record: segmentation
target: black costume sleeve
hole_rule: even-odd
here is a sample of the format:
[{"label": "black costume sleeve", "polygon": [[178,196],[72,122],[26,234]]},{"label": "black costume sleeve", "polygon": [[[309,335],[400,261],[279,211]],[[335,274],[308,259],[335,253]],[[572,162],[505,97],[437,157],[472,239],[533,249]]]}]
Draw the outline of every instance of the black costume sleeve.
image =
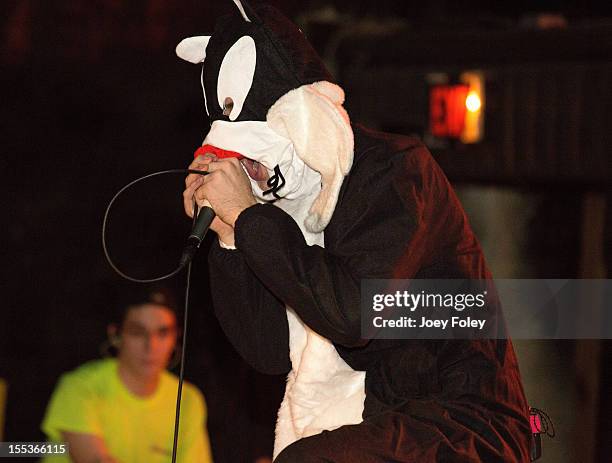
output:
[{"label": "black costume sleeve", "polygon": [[360,337],[359,298],[359,270],[349,264],[358,257],[344,259],[334,255],[319,246],[308,246],[299,228],[291,216],[282,210],[271,205],[256,205],[244,211],[240,216],[236,226],[236,244],[243,252],[248,265],[263,282],[269,288],[291,307],[310,328],[334,342],[345,345],[356,345],[362,342]]},{"label": "black costume sleeve", "polygon": [[215,239],[209,255],[209,271],[211,283],[211,294],[216,315],[226,335],[239,353],[250,365],[263,373],[272,374],[281,374],[290,371],[288,325],[284,304],[272,295],[255,276],[248,267],[241,252],[237,250],[228,250],[221,248]]}]

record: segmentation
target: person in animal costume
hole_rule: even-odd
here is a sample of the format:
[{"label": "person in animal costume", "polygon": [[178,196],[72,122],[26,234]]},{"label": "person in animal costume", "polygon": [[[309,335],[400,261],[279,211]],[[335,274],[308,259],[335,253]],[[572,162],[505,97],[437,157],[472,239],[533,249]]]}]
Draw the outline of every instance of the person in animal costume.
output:
[{"label": "person in animal costume", "polygon": [[218,235],[209,254],[211,288],[214,308],[224,332],[244,359],[259,371],[271,374],[288,373],[285,394],[279,409],[275,433],[274,452],[275,462],[508,462],[529,461],[530,429],[528,408],[511,339],[451,340],[393,340],[361,338],[360,287],[361,279],[491,278],[479,244],[447,179],[424,145],[415,138],[375,132],[351,123],[343,105],[344,95],[300,30],[274,8],[265,5],[255,6],[235,0],[235,12],[219,19],[211,36],[185,38],[177,47],[179,57],[202,66],[201,82],[211,127],[191,168],[209,170],[210,176],[188,175],[184,195],[186,213],[192,215],[194,198],[199,206],[210,203],[217,216],[211,227]]}]

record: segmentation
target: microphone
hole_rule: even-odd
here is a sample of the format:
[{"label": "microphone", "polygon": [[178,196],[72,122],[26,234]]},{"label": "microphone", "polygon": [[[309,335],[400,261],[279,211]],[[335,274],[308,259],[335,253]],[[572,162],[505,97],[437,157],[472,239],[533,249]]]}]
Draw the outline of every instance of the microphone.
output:
[{"label": "microphone", "polygon": [[[216,215],[207,200],[207,205],[203,206],[198,213],[191,232],[187,239],[180,261],[181,268],[188,264],[192,260],[200,246],[203,239]],[[194,158],[206,154],[213,154],[218,158],[227,158],[234,157],[238,159],[245,158],[242,154],[233,151],[225,150],[210,144],[205,144],[197,149],[194,154]]]},{"label": "microphone", "polygon": [[192,260],[200,246],[203,239],[216,215],[214,211],[209,205],[205,205],[200,209],[198,213],[190,235],[189,235],[180,260],[180,264],[182,267],[188,264]]}]

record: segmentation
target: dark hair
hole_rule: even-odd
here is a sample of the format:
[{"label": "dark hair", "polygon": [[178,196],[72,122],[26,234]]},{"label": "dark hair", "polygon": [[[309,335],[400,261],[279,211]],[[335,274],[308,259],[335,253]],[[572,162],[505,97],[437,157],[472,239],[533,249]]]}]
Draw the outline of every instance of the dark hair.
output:
[{"label": "dark hair", "polygon": [[166,307],[178,317],[176,300],[173,292],[167,286],[155,285],[129,285],[118,291],[114,307],[111,311],[111,316],[109,322],[115,324],[120,327],[125,319],[127,312],[132,308],[148,304],[156,304]]}]

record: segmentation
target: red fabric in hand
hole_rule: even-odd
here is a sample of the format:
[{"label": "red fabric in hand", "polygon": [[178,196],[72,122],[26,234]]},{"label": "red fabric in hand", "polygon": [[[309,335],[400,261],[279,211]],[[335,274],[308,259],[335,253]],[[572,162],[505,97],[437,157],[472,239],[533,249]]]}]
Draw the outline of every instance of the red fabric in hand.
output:
[{"label": "red fabric in hand", "polygon": [[218,159],[226,158],[230,158],[234,157],[240,160],[246,157],[237,152],[222,149],[209,144],[206,144],[196,149],[194,153],[194,158],[207,153],[211,153],[216,155]]}]

